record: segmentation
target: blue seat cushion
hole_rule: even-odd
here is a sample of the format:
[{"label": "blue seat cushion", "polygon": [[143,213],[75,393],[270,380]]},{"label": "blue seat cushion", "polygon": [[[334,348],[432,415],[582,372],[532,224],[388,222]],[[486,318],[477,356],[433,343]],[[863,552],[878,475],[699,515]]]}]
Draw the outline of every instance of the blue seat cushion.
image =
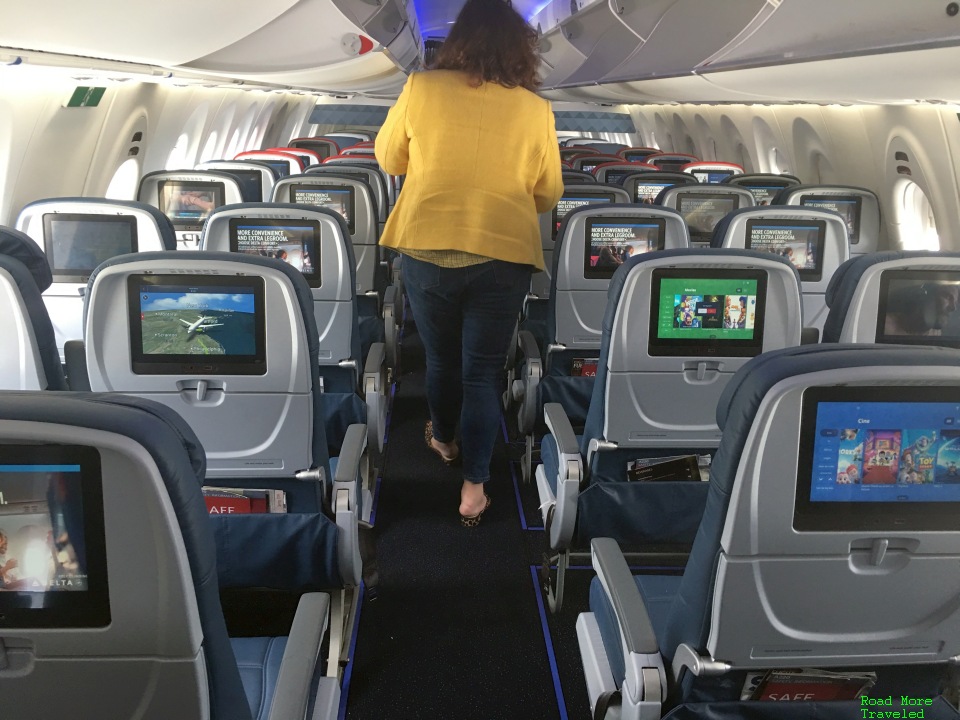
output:
[{"label": "blue seat cushion", "polygon": [[[612,605],[598,578],[594,578],[590,585],[589,600],[590,611],[594,613],[600,632],[605,652],[615,680],[619,686],[625,676],[625,664],[618,626]],[[642,596],[659,644],[662,651],[663,643],[661,632],[666,626],[670,611],[682,579],[682,575],[637,575],[633,578]]]},{"label": "blue seat cushion", "polygon": [[[540,458],[543,465],[547,480],[554,495],[556,495],[557,489],[557,479],[559,471],[559,450],[556,442],[551,433],[542,439],[540,450]],[[578,446],[582,437],[577,435]]]},{"label": "blue seat cushion", "polygon": [[286,637],[256,637],[252,638],[230,638],[252,717],[256,720],[264,720],[269,716],[283,655],[287,641]]}]

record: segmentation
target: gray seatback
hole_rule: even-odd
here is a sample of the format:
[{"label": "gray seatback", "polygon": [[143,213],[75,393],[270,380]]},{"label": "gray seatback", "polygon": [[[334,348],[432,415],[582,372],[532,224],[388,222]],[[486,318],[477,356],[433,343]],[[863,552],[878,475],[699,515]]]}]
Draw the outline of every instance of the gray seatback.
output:
[{"label": "gray seatback", "polygon": [[[54,198],[31,203],[23,209],[17,219],[16,228],[29,235],[45,252],[44,216],[50,214],[133,216],[136,222],[137,244],[138,252],[153,252],[166,250],[157,220],[150,212],[133,207],[128,204],[119,205],[107,199],[83,198],[82,200]],[[52,284],[42,295],[55,332],[57,347],[63,360],[65,341],[83,339],[83,293],[86,281],[59,281],[55,272]]]},{"label": "gray seatback", "polygon": [[[850,236],[850,256],[874,253],[880,249],[881,217],[879,200],[876,194],[870,190],[858,187],[835,185],[802,185],[787,189],[780,195],[779,203],[789,205],[809,205],[838,212],[844,217]],[[854,225],[854,212],[858,201],[860,206],[859,225]]]},{"label": "gray seatback", "polygon": [[179,170],[175,171],[160,171],[149,173],[141,178],[137,193],[137,200],[158,208],[168,216],[174,224],[179,250],[193,250],[198,248],[205,215],[195,221],[185,221],[176,219],[174,208],[164,208],[160,193],[161,183],[169,182],[186,184],[195,183],[215,183],[222,187],[223,199],[222,205],[234,204],[243,202],[242,192],[236,178],[224,172],[209,170],[205,171],[193,170]]},{"label": "gray seatback", "polygon": [[616,307],[607,359],[603,437],[621,447],[707,447],[719,444],[720,431],[716,423],[716,406],[725,387],[736,371],[748,361],[748,357],[690,355],[662,356],[651,355],[649,341],[652,334],[653,312],[660,299],[654,296],[653,273],[659,268],[710,270],[757,270],[766,272],[767,282],[763,330],[762,352],[799,345],[803,323],[798,279],[795,270],[784,261],[759,254],[745,254],[720,250],[691,251],[687,253],[640,262],[631,269],[625,281]]},{"label": "gray seatback", "polygon": [[342,360],[353,359],[352,342],[354,323],[354,289],[351,280],[351,260],[347,245],[348,239],[342,237],[340,226],[331,216],[322,211],[312,210],[307,206],[277,206],[265,203],[259,206],[249,205],[226,207],[214,212],[206,224],[201,241],[201,250],[219,252],[231,252],[230,219],[257,218],[284,220],[303,220],[317,223],[320,231],[319,257],[313,259],[321,274],[320,287],[310,287],[320,344],[319,361],[321,366],[338,365]]},{"label": "gray seatback", "polygon": [[394,178],[381,168],[375,158],[368,158],[364,156],[354,156],[344,157],[333,157],[324,162],[324,165],[334,166],[347,165],[361,167],[369,167],[376,170],[383,178],[387,189],[388,211],[392,209],[396,202],[398,191],[398,185]]},{"label": "gray seatback", "polygon": [[351,237],[356,265],[356,293],[361,294],[376,291],[375,278],[378,264],[377,247],[379,240],[378,225],[371,190],[365,182],[348,178],[328,177],[321,174],[306,174],[280,179],[275,186],[273,203],[296,203],[295,198],[289,189],[293,186],[307,186],[321,190],[325,188],[337,188],[351,190],[354,199]]},{"label": "gray seatback", "polygon": [[197,165],[197,170],[218,170],[228,173],[238,170],[256,171],[260,173],[261,197],[257,200],[251,200],[251,202],[256,201],[268,202],[272,196],[273,188],[275,184],[275,177],[272,169],[263,163],[256,161],[245,162],[241,160],[212,160],[203,162]]},{"label": "gray seatback", "polygon": [[617,186],[585,183],[585,184],[572,183],[565,185],[563,195],[555,208],[539,215],[539,225],[546,272],[533,274],[531,281],[531,293],[543,299],[549,297],[553,264],[553,254],[557,229],[564,216],[572,209],[589,204],[620,203],[627,204],[631,201],[625,190]]},{"label": "gray seatback", "polygon": [[669,188],[662,193],[660,204],[678,210],[686,221],[693,245],[709,244],[715,227],[725,215],[737,209],[755,206],[754,197],[748,189],[725,184],[698,184],[694,186],[677,186]]},{"label": "gray seatback", "polygon": [[[688,164],[682,167],[682,172],[688,173],[697,178],[698,182],[705,184],[713,184],[720,183],[725,178],[741,174],[743,174],[743,167],[732,163],[702,161]],[[715,179],[710,176],[714,173],[721,175],[720,179]]]},{"label": "gray seatback", "polygon": [[803,295],[804,322],[807,327],[815,327],[822,330],[828,313],[825,297],[827,287],[836,269],[848,259],[848,243],[845,223],[836,213],[807,208],[780,206],[765,206],[738,212],[731,216],[722,240],[722,248],[747,248],[747,226],[750,221],[771,220],[778,222],[795,220],[804,221],[822,221],[824,225],[824,242],[821,261],[821,275],[819,280],[806,280],[801,276],[801,287]]},{"label": "gray seatback", "polygon": [[[841,386],[854,392],[857,386],[901,388],[909,394],[928,386],[957,386],[956,359],[947,355],[941,367],[932,363],[846,367],[795,375],[779,381],[763,396],[737,465],[717,559],[708,648],[711,655],[737,667],[854,666],[943,662],[960,653],[960,574],[960,532],[921,530],[903,523],[876,524],[876,529],[795,531],[794,506],[806,492],[797,490],[798,475],[816,474],[823,460],[805,457],[799,446],[804,393],[811,387]],[[888,407],[881,427],[891,430],[916,427]],[[850,527],[867,526],[871,507],[895,503],[874,502],[864,510],[849,510]],[[865,408],[850,415],[854,424],[871,413]],[[825,458],[836,469],[836,454]],[[865,391],[863,400],[870,402],[874,395]]]},{"label": "gray seatback", "polygon": [[[98,449],[101,465],[106,569],[109,592],[109,624],[103,627],[50,627],[0,628],[0,646],[5,646],[5,661],[0,671],[0,697],[7,717],[133,717],[155,720],[174,717],[194,720],[211,717],[203,630],[190,563],[173,506],[156,463],[141,444],[121,434],[49,421],[0,420],[0,444],[86,445]],[[29,494],[15,482],[5,488],[8,503],[0,507],[0,525],[10,534],[20,518],[30,511],[50,514],[49,495],[39,492]],[[27,510],[18,501],[32,501],[33,507]],[[88,558],[93,542],[87,537]]]},{"label": "gray seatback", "polygon": [[[844,317],[839,342],[844,343],[876,343],[882,314],[885,321],[898,310],[922,309],[908,307],[907,303],[888,302],[886,308],[881,307],[884,301],[881,284],[885,272],[895,271],[946,272],[953,274],[960,272],[960,258],[953,256],[939,257],[935,254],[924,254],[920,257],[908,257],[878,262],[865,268],[860,276]],[[954,338],[960,334],[960,318],[955,318],[957,312],[950,312],[951,318],[943,329],[943,335]],[[908,337],[901,336],[894,342],[924,343],[924,334]],[[913,284],[921,291],[922,277],[918,275]],[[930,341],[937,343],[934,336]]]},{"label": "gray seatback", "polygon": [[[132,256],[101,266],[88,289],[85,325],[86,357],[91,389],[96,392],[119,392],[155,400],[177,411],[197,433],[207,453],[207,477],[290,477],[299,470],[312,467],[314,424],[310,350],[303,313],[294,286],[285,273],[238,254],[185,254],[180,259],[166,252],[157,259],[142,259]],[[215,374],[202,360],[184,374],[138,374],[134,372],[127,278],[144,273],[178,275],[202,285],[205,276],[262,277],[264,289],[266,373],[262,375]],[[170,333],[185,332],[171,317]],[[186,315],[192,321],[196,312]]]},{"label": "gray seatback", "polygon": [[556,248],[556,282],[551,301],[554,311],[555,332],[552,341],[570,350],[580,349],[599,350],[601,342],[602,323],[606,307],[610,278],[586,277],[585,266],[590,240],[588,229],[591,224],[602,219],[613,224],[642,223],[646,220],[664,221],[663,246],[659,249],[669,250],[689,248],[689,236],[684,222],[675,212],[654,206],[615,206],[608,209],[601,205],[576,210],[567,218]]},{"label": "gray seatback", "polygon": [[37,337],[26,304],[16,281],[10,271],[0,265],[0,335],[3,339],[0,354],[0,390],[42,390],[47,388],[48,384],[41,357]]}]

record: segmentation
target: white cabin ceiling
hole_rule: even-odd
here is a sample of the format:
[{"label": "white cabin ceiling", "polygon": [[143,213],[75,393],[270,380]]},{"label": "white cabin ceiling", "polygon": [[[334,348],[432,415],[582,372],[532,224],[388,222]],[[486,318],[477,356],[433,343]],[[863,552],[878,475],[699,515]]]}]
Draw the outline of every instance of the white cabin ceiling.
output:
[{"label": "white cabin ceiling", "polygon": [[[851,103],[960,102],[960,82],[949,69],[960,65],[960,14],[949,15],[945,0],[722,0],[512,0],[515,8],[542,30],[544,95],[555,100],[597,103],[693,102],[706,103]],[[422,37],[444,36],[463,3],[456,0],[208,0],[178,9],[168,4],[138,0],[35,0],[29,3],[0,2],[0,61],[22,55],[28,65],[38,53],[87,58],[85,67],[95,68],[98,61],[133,63],[183,77],[341,94],[394,98],[421,55]],[[355,57],[342,43],[355,34],[373,39],[374,50]]]}]

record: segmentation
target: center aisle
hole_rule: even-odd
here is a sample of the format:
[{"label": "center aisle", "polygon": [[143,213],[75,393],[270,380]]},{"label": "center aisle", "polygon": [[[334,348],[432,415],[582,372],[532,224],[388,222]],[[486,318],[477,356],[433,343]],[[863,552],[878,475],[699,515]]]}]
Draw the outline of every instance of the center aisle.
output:
[{"label": "center aisle", "polygon": [[478,528],[462,528],[458,513],[461,469],[447,467],[425,446],[423,435],[428,413],[424,388],[424,361],[422,345],[408,312],[403,343],[403,373],[394,401],[385,465],[376,513],[380,578],[378,598],[362,605],[345,717],[357,720],[424,718],[492,719],[526,717],[539,719],[560,717],[530,572],[529,551],[519,521],[505,444],[499,432],[487,488],[492,503]]}]

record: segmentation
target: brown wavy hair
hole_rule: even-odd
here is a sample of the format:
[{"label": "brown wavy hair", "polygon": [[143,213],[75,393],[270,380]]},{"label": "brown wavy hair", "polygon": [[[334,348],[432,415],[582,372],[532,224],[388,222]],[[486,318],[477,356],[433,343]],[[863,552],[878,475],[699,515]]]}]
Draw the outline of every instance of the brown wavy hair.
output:
[{"label": "brown wavy hair", "polygon": [[467,0],[450,31],[431,69],[456,70],[468,73],[477,87],[483,82],[496,83],[508,88],[521,87],[533,91],[539,84],[538,72],[540,61],[537,33],[513,8],[509,0]]}]

